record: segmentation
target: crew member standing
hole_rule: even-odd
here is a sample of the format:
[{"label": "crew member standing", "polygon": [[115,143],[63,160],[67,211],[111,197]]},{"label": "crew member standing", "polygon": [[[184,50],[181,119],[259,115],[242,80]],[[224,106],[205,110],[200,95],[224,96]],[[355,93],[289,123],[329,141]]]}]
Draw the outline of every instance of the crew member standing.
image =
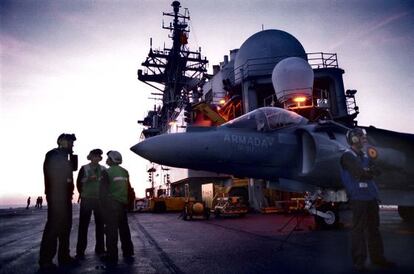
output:
[{"label": "crew member standing", "polygon": [[41,209],[42,208],[43,200],[42,196],[39,196],[39,208]]},{"label": "crew member standing", "polygon": [[39,208],[39,197],[37,197],[36,201],[35,208]]},{"label": "crew member standing", "polygon": [[117,246],[118,240],[118,230],[119,233],[123,255],[126,259],[131,259],[134,253],[127,216],[128,194],[131,188],[130,184],[128,171],[120,166],[122,162],[122,157],[120,153],[116,151],[109,151],[107,154],[108,157],[106,162],[109,168],[103,172],[103,177],[101,187],[101,197],[102,207],[105,213],[106,237],[107,253],[108,251],[107,263],[114,265],[118,263],[118,250]]},{"label": "crew member standing", "polygon": [[29,196],[27,200],[27,204],[26,209],[30,209],[29,208],[31,201],[31,197]]},{"label": "crew member standing", "polygon": [[57,250],[57,245],[59,245],[58,250],[58,261],[59,265],[66,265],[74,263],[74,259],[70,257],[69,242],[72,220],[72,204],[71,202],[74,188],[73,177],[73,173],[77,168],[77,155],[73,155],[73,143],[76,139],[75,134],[61,134],[57,139],[58,147],[50,151],[46,154],[43,168],[44,174],[46,201],[48,205],[48,213],[47,220],[43,234],[40,249],[40,253],[39,264],[41,269],[49,269],[57,267],[52,262]]},{"label": "crew member standing", "polygon": [[105,251],[104,244],[104,224],[99,202],[99,189],[103,171],[106,168],[98,163],[102,160],[102,149],[93,149],[86,158],[91,161],[90,163],[81,167],[78,174],[76,186],[81,197],[79,218],[78,239],[76,253],[77,251],[76,257],[80,259],[84,258],[85,250],[87,246],[87,239],[88,229],[92,213],[93,211],[95,222],[95,234],[96,238],[95,249],[95,253],[99,255],[103,255]]},{"label": "crew member standing", "polygon": [[359,128],[348,130],[346,137],[350,147],[341,157],[341,173],[342,181],[347,191],[351,206],[353,217],[353,221],[351,235],[351,247],[352,259],[355,269],[360,271],[365,270],[365,262],[367,258],[367,248],[372,264],[382,267],[391,267],[395,265],[384,257],[384,251],[382,237],[379,230],[380,219],[379,218],[379,198],[378,189],[373,179],[379,172],[364,152],[363,149],[367,142],[366,130]]}]

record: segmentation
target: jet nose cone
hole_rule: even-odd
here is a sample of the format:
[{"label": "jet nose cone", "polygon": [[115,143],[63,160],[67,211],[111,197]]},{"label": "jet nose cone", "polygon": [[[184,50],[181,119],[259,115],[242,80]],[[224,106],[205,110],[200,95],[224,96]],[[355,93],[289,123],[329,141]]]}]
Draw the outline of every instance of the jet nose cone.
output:
[{"label": "jet nose cone", "polygon": [[131,147],[130,150],[139,155],[140,155],[140,143],[137,143],[137,144]]},{"label": "jet nose cone", "polygon": [[177,154],[177,150],[182,148],[170,145],[177,139],[173,134],[163,134],[146,139],[131,147],[132,151],[142,157],[152,162],[160,164],[166,164],[172,162],[175,158],[176,152]]},{"label": "jet nose cone", "polygon": [[142,157],[152,162],[159,164],[176,167],[189,168],[194,167],[194,160],[205,159],[209,152],[208,145],[198,136],[188,133],[176,133],[172,134],[164,134],[151,137],[142,141],[131,148],[132,151]]},{"label": "jet nose cone", "polygon": [[142,157],[148,159],[148,158],[151,154],[150,152],[152,146],[148,144],[148,140],[145,140],[138,143],[130,148],[131,150],[132,151]]}]

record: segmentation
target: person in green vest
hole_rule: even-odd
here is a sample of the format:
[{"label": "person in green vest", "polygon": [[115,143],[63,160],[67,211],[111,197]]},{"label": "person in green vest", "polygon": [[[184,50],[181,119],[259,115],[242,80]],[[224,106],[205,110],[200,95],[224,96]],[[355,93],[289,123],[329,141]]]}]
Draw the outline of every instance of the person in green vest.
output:
[{"label": "person in green vest", "polygon": [[109,265],[116,265],[118,261],[118,250],[117,246],[118,240],[118,231],[120,238],[123,257],[128,261],[132,261],[134,252],[127,216],[128,194],[131,190],[128,171],[119,165],[122,163],[122,155],[117,151],[112,150],[107,153],[108,158],[106,162],[109,168],[102,173],[102,181],[100,195],[102,206],[105,212],[105,228],[106,236],[107,256],[104,258]]},{"label": "person in green vest", "polygon": [[95,249],[95,253],[99,255],[103,255],[105,251],[104,236],[104,223],[99,201],[99,190],[103,172],[106,168],[98,163],[102,160],[102,155],[103,153],[101,149],[95,149],[90,151],[89,155],[87,157],[90,163],[81,167],[78,174],[76,186],[80,195],[80,210],[79,217],[78,238],[76,250],[76,258],[80,259],[84,259],[85,250],[87,246],[87,239],[88,229],[92,213],[93,211],[95,222],[95,234],[96,238]]}]

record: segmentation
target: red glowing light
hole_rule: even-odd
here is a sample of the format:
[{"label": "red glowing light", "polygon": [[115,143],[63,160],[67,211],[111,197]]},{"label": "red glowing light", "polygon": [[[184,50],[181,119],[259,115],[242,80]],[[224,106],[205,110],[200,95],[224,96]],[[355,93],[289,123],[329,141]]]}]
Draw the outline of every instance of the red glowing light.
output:
[{"label": "red glowing light", "polygon": [[306,97],[302,96],[298,96],[300,97],[296,97],[292,100],[296,103],[302,103],[306,101]]}]

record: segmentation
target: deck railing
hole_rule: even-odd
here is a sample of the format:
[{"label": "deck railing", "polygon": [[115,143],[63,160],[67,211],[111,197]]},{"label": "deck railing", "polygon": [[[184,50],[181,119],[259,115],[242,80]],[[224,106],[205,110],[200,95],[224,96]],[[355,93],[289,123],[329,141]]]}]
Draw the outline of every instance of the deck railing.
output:
[{"label": "deck railing", "polygon": [[[268,75],[272,73],[273,69],[277,63],[289,56],[274,56],[276,57],[257,58],[249,59],[242,65],[234,69],[234,73],[236,82],[243,79],[254,76],[259,76]],[[307,53],[308,62],[313,69],[326,68],[338,68],[337,54],[335,53],[313,52],[315,53]]]}]

